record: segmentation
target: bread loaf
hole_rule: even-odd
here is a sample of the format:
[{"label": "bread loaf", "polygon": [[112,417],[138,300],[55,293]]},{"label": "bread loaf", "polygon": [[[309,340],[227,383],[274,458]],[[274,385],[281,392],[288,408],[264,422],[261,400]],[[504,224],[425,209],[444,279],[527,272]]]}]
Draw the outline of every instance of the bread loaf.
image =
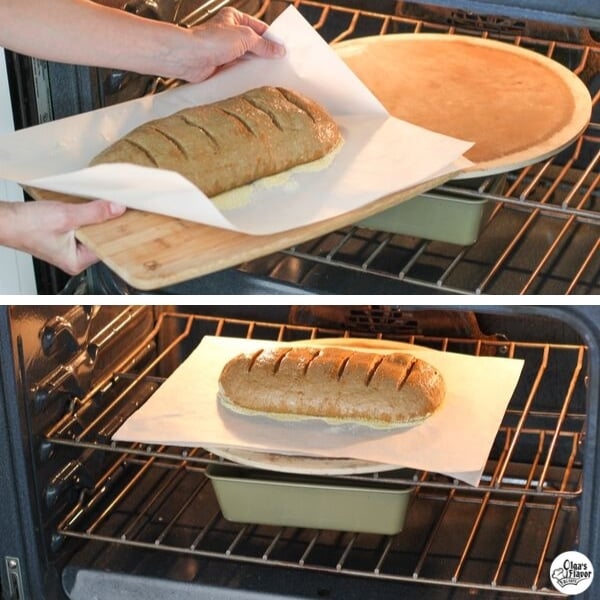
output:
[{"label": "bread loaf", "polygon": [[277,347],[236,356],[225,365],[220,375],[218,398],[221,403],[236,411],[274,416],[303,417],[318,417],[338,422],[359,422],[374,426],[393,426],[421,420],[432,414],[443,400],[445,388],[442,376],[433,366],[411,355],[402,353],[379,354],[328,347],[323,349],[307,347]]},{"label": "bread loaf", "polygon": [[337,125],[320,105],[299,94],[280,87],[261,87],[231,98],[210,104],[185,109],[165,118],[148,122],[135,129],[107,148],[91,161],[91,165],[112,162],[124,162],[176,171],[190,180],[209,197],[284,171],[296,166],[321,159],[339,146],[342,138]]}]

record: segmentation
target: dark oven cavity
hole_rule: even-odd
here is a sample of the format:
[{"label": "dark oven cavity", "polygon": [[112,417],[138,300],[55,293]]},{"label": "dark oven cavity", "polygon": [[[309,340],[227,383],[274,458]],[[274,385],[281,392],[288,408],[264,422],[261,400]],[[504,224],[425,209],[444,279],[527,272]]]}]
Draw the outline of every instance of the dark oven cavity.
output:
[{"label": "dark oven cavity", "polygon": [[[597,309],[570,311],[508,307],[469,310],[368,306],[342,307],[250,307],[243,309],[119,307],[11,308],[3,316],[2,341],[4,386],[7,434],[2,459],[7,477],[0,495],[8,516],[1,524],[4,567],[20,576],[3,580],[3,586],[16,586],[23,598],[111,598],[118,588],[149,599],[168,593],[178,598],[249,598],[252,591],[284,597],[377,598],[419,597],[435,598],[561,596],[549,582],[549,564],[560,551],[575,548],[598,560],[598,494],[594,482],[597,467],[598,351]],[[525,368],[491,449],[481,484],[475,488],[436,473],[408,470],[339,477],[346,482],[413,487],[405,528],[396,536],[240,523],[224,520],[205,469],[228,463],[203,449],[112,442],[111,435],[157,389],[206,335],[289,341],[342,336],[399,340],[450,352],[524,358]],[[23,523],[16,532],[10,523]]]}]

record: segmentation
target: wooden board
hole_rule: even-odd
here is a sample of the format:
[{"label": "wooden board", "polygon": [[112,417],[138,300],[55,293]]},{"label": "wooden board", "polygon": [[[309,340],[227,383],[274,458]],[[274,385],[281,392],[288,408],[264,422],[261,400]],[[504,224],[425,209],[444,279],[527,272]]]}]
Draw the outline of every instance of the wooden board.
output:
[{"label": "wooden board", "polygon": [[237,448],[207,447],[205,449],[217,456],[245,466],[287,473],[330,476],[337,475],[352,475],[373,473],[399,469],[401,467],[355,459],[333,458],[289,455],[261,452]]},{"label": "wooden board", "polygon": [[565,67],[547,57],[511,44],[487,39],[445,34],[397,34],[360,38],[336,44],[335,50],[394,116],[432,130],[476,143],[465,156],[475,163],[465,176],[476,177],[517,169],[556,154],[580,135],[589,123],[592,107],[590,94],[581,80]]},{"label": "wooden board", "polygon": [[[102,224],[83,227],[76,232],[76,237],[95,252],[109,268],[130,285],[139,290],[148,291],[175,284],[240,264],[245,261],[264,256],[325,234],[341,227],[347,226],[443,183],[457,174],[450,174],[431,180],[397,194],[387,196],[358,209],[321,222],[271,235],[253,236],[151,213],[129,210],[122,216]],[[42,190],[27,189],[31,196],[39,200],[56,200],[79,202],[83,200]]]}]

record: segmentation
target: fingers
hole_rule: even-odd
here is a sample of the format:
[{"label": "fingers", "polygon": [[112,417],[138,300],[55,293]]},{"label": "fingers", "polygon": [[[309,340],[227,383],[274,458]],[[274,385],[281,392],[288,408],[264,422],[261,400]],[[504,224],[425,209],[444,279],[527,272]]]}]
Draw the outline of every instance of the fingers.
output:
[{"label": "fingers", "polygon": [[44,259],[53,264],[69,275],[77,275],[88,267],[100,260],[93,251],[73,238],[72,240],[65,240],[62,246],[57,244],[52,255],[48,257],[42,255],[36,254],[39,258]]},{"label": "fingers", "polygon": [[[100,223],[117,217],[125,213],[126,207],[115,203],[102,200],[96,200],[82,204],[73,205],[77,210],[71,214],[71,225],[74,230],[82,226]],[[74,233],[73,238],[74,246],[67,256],[62,268],[69,274],[74,275],[79,273],[99,260],[94,252],[74,238]]]},{"label": "fingers", "polygon": [[75,259],[72,264],[67,267],[68,269],[70,266],[71,272],[68,274],[75,275],[86,269],[86,268],[99,261],[97,255],[87,247],[76,241],[76,254]]},{"label": "fingers", "polygon": [[285,49],[282,45],[262,37],[264,33],[268,30],[268,25],[262,21],[248,14],[237,10],[231,7],[224,7],[217,15],[217,20],[224,24],[234,25],[238,27],[240,34],[244,38],[244,44],[246,51],[265,58],[275,58],[285,56]]},{"label": "fingers", "polygon": [[[75,237],[75,230],[83,226],[104,222],[122,215],[126,207],[102,199],[83,203],[69,204],[57,202],[47,208],[53,208],[55,220],[42,244],[33,244],[29,251],[36,256],[54,264],[71,276],[79,273],[92,264],[97,262],[98,258],[93,251],[82,244]],[[43,202],[40,206],[44,208]]]},{"label": "fingers", "polygon": [[[268,28],[267,24],[260,20],[246,13],[241,12],[236,10],[232,8],[226,8],[222,11],[229,11],[229,14],[235,13],[233,17],[239,25],[246,26],[250,28],[257,34],[261,36],[266,32]],[[225,19],[229,16],[225,14]]]},{"label": "fingers", "polygon": [[264,22],[249,15],[238,11],[240,24],[251,29],[254,34],[255,43],[248,50],[258,56],[266,58],[285,56],[285,48],[280,44],[266,39],[261,36],[268,30],[268,26]]}]

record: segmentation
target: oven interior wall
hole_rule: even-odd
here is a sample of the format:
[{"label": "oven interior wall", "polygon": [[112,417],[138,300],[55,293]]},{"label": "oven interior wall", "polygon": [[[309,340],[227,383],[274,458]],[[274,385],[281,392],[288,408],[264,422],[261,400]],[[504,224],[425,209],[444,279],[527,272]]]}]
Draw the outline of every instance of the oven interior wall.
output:
[{"label": "oven interior wall", "polygon": [[[378,597],[466,598],[474,593],[502,597],[531,588],[535,580],[543,595],[553,595],[545,579],[548,559],[562,548],[578,546],[597,556],[596,500],[592,494],[597,468],[596,432],[598,393],[596,368],[585,352],[598,352],[597,309],[578,313],[511,307],[469,310],[388,306],[320,307],[132,307],[11,309],[10,314],[12,376],[6,365],[6,343],[3,347],[3,372],[16,383],[4,392],[19,398],[11,405],[13,472],[17,473],[22,496],[17,500],[2,496],[24,524],[2,536],[3,556],[20,556],[30,597],[108,597],[115,586],[133,586],[148,599],[171,592],[174,596],[249,598],[252,591],[283,597],[365,598],[376,589]],[[321,531],[313,543],[314,531],[264,526],[243,526],[223,520],[203,470],[216,459],[203,451],[180,448],[136,447],[110,443],[110,434],[188,355],[206,334],[286,340],[345,335],[399,339],[460,352],[523,356],[527,365],[495,443],[480,488],[474,491],[435,474],[415,473],[419,483],[405,531],[391,538],[367,534]],[[504,461],[507,441],[517,439],[512,460]],[[534,389],[533,404],[525,418],[525,407]],[[405,474],[389,476],[394,484],[401,483]],[[310,547],[305,562],[297,562]],[[13,540],[23,534],[20,547]],[[507,469],[499,482],[502,465]]]}]

